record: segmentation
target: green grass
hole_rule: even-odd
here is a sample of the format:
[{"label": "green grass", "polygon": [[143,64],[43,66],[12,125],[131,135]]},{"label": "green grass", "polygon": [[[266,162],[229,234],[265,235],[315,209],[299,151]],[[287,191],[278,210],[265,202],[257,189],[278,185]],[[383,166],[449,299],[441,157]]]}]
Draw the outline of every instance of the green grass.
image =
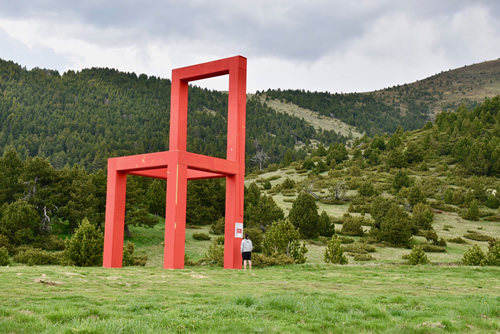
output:
[{"label": "green grass", "polygon": [[[131,227],[132,238],[128,239],[136,245],[136,250],[135,255],[144,256],[145,254],[148,258],[146,266],[151,267],[163,267],[164,247],[164,238],[165,234],[164,229],[164,220],[152,228]],[[192,237],[193,233],[202,232],[208,234],[210,229],[209,225],[205,226],[200,226],[199,229],[186,229],[186,236],[185,253],[191,260],[196,261],[202,258],[208,249],[211,241],[202,241],[196,240]],[[216,235],[210,234],[212,238],[218,237]]]},{"label": "green grass", "polygon": [[483,332],[496,333],[500,314],[500,268],[464,267],[369,265],[359,266],[305,265],[248,270],[247,272],[210,267],[198,267],[182,270],[164,270],[160,268],[132,267],[117,269],[60,267],[34,267],[18,266],[2,268],[0,272],[0,285],[2,293],[0,304],[0,327],[4,333],[171,333],[196,332],[211,333],[300,333],[307,332],[330,333],[408,333]]}]

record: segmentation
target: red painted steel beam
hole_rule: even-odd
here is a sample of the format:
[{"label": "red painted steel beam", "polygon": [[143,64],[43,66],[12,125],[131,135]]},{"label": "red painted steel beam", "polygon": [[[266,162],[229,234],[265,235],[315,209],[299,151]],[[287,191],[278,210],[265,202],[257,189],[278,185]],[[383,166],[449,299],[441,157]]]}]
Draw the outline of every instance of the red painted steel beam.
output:
[{"label": "red painted steel beam", "polygon": [[165,152],[160,152],[143,154],[130,156],[112,158],[108,159],[115,164],[117,170],[123,172],[128,172],[144,170],[153,169],[166,168],[171,160],[174,153],[173,152],[163,151]]},{"label": "red painted steel beam", "polygon": [[175,160],[185,165],[190,169],[208,172],[216,175],[221,174],[229,176],[235,175],[239,170],[239,164],[235,161],[217,158],[184,151],[168,151],[161,152],[122,157],[115,158],[111,158],[118,171],[132,174],[134,171],[136,175],[140,175],[154,177],[153,175],[157,175],[156,172],[146,172],[149,170],[166,170],[168,166]]},{"label": "red painted steel beam", "polygon": [[218,174],[223,174],[229,176],[235,175],[239,170],[239,164],[235,161],[234,161],[207,156],[189,152],[178,151],[179,156],[178,158],[180,163],[187,165],[190,169],[194,169],[202,171],[210,172]]},{"label": "red painted steel beam", "polygon": [[246,58],[241,56],[235,56],[206,63],[188,66],[180,68],[174,69],[172,72],[172,76],[179,77],[183,82],[188,82],[205,79],[213,77],[225,75],[230,74],[230,72],[241,68],[246,71]]},{"label": "red painted steel beam", "polygon": [[[168,180],[168,168],[162,168],[160,169],[149,170],[139,171],[127,172],[127,174],[140,176]],[[188,169],[187,176],[188,180],[210,179],[213,178],[222,178],[227,175],[201,171],[199,170]]]}]

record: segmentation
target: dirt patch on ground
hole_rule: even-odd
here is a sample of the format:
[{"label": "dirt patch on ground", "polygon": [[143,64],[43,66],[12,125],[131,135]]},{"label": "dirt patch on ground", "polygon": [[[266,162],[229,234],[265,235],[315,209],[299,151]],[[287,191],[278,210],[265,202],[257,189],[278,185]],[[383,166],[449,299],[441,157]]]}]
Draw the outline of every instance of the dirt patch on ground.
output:
[{"label": "dirt patch on ground", "polygon": [[431,328],[442,328],[440,329],[446,328],[446,326],[440,322],[425,322],[420,326],[423,326]]},{"label": "dirt patch on ground", "polygon": [[37,279],[33,282],[38,283],[39,283],[47,285],[51,285],[58,286],[56,285],[61,285],[64,283],[58,282],[45,280],[43,279]]},{"label": "dirt patch on ground", "polygon": [[190,274],[190,277],[195,278],[199,278],[201,279],[208,278],[208,276],[200,275],[196,274],[192,274],[191,276]]}]

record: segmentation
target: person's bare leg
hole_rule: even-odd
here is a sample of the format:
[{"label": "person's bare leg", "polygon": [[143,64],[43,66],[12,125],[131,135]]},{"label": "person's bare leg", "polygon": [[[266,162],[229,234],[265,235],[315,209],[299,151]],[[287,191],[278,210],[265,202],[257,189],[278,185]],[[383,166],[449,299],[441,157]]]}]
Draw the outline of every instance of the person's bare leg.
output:
[{"label": "person's bare leg", "polygon": [[249,270],[253,269],[252,268],[252,261],[250,260],[248,260],[249,264]]},{"label": "person's bare leg", "polygon": [[247,260],[244,260],[244,270],[246,270],[247,264]]}]

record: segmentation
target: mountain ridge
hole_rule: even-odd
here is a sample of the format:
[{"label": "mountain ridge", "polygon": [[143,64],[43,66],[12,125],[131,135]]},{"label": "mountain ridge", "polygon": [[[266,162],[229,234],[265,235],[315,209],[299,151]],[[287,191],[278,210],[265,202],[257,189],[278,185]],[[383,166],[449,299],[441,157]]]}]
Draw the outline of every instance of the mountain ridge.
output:
[{"label": "mountain ridge", "polygon": [[349,125],[357,127],[359,132],[364,132],[371,136],[384,133],[393,133],[400,125],[406,130],[413,130],[422,127],[426,121],[433,120],[440,111],[453,111],[463,102],[467,107],[472,108],[483,102],[485,98],[490,98],[500,94],[500,58],[442,72],[415,82],[391,87],[370,92],[344,94],[324,92],[313,92],[302,90],[270,90],[256,93],[264,96],[268,100],[275,100],[285,103],[293,104],[326,117],[335,117]]}]

